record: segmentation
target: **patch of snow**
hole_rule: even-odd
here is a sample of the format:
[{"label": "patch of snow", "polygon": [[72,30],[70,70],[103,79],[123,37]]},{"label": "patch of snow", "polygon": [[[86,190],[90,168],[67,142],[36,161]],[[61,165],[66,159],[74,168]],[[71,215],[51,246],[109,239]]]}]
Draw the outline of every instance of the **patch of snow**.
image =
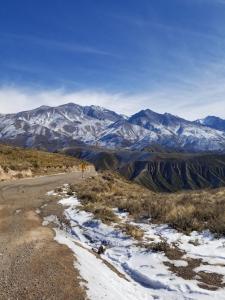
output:
[{"label": "patch of snow", "polygon": [[80,203],[77,198],[71,197],[67,198],[65,198],[59,201],[58,203],[64,206],[74,206],[74,207],[80,204]]},{"label": "patch of snow", "polygon": [[[203,272],[210,273],[217,273],[222,275],[225,276],[225,265],[222,266],[218,265],[202,265],[196,268],[195,269],[196,272],[205,271]],[[224,282],[225,284],[225,279]]]},{"label": "patch of snow", "polygon": [[123,278],[120,277],[104,264],[102,260],[96,257],[87,250],[81,247],[76,244],[74,239],[59,230],[55,230],[56,232],[55,240],[60,243],[66,245],[74,252],[77,262],[75,262],[75,267],[79,269],[82,278],[87,281],[87,295],[89,299],[94,300],[106,299],[109,300],[121,299],[132,300],[150,300],[154,298],[140,290],[139,288]]},{"label": "patch of snow", "polygon": [[53,190],[48,192],[45,194],[48,196],[57,196],[58,194]]},{"label": "patch of snow", "polygon": [[188,265],[187,261],[183,260],[175,260],[172,262],[175,267],[186,267]]},{"label": "patch of snow", "polygon": [[51,223],[58,224],[59,224],[58,218],[54,215],[50,215],[46,217],[44,217],[43,223],[42,221],[42,226],[46,226]]},{"label": "patch of snow", "polygon": [[[74,252],[78,262],[75,266],[79,268],[82,277],[87,281],[88,295],[90,299],[142,299],[180,299],[225,299],[225,290],[221,289],[214,291],[206,290],[199,287],[196,280],[186,280],[169,271],[167,266],[162,263],[169,261],[176,266],[186,266],[187,263],[181,259],[177,261],[170,261],[163,253],[151,251],[136,245],[136,241],[123,233],[113,225],[108,225],[104,224],[99,220],[94,219],[92,214],[81,210],[79,200],[75,197],[69,197],[59,201],[60,204],[66,206],[65,213],[66,218],[70,221],[70,227],[66,235],[62,232],[56,230],[56,238],[59,242],[67,244]],[[130,222],[144,231],[144,241],[151,241],[158,242],[164,239],[170,244],[175,243],[182,249],[186,251],[188,257],[201,258],[206,261],[220,262],[225,260],[224,239],[216,240],[209,232],[197,233],[193,233],[189,236],[183,234],[171,229],[166,225],[156,225],[149,223],[138,223]],[[118,276],[90,252],[91,249],[97,249],[103,242],[106,246],[106,251],[102,258],[112,265],[129,280],[129,284]],[[128,220],[128,214],[114,209],[114,211],[120,218],[122,222]],[[199,240],[199,246],[195,246],[189,242],[194,240]],[[221,271],[218,266],[218,273],[222,275]],[[208,266],[204,266],[205,270],[209,270]],[[77,247],[77,243],[81,245]]]},{"label": "patch of snow", "polygon": [[[164,238],[170,243],[176,243],[180,249],[185,251],[187,253],[188,257],[200,259],[210,264],[225,264],[225,238],[216,239],[209,231],[205,231],[201,233],[196,232],[192,232],[190,235],[186,235],[169,228],[168,226],[163,227],[165,228],[161,227],[160,231],[160,235]],[[198,240],[198,244],[195,245],[191,242],[194,242]]]}]

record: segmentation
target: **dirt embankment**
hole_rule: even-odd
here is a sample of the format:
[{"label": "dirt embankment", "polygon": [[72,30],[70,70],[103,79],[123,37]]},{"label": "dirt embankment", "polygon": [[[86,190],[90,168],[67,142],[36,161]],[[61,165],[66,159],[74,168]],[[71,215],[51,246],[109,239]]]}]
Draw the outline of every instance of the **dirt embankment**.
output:
[{"label": "dirt embankment", "polygon": [[10,169],[4,170],[0,165],[0,181],[16,179],[30,177],[32,177],[33,173],[32,173],[31,169],[19,170],[14,170]]},{"label": "dirt embankment", "polygon": [[[76,166],[59,168],[46,168],[42,170],[39,170],[39,172],[36,172],[30,168],[26,169],[19,170],[15,170],[8,168],[3,169],[1,165],[0,168],[0,181],[13,180],[18,179],[27,178],[44,175],[56,174],[65,173],[76,172],[81,173],[80,166]],[[95,170],[94,166],[90,165],[87,165],[85,171],[86,172],[94,172]]]},{"label": "dirt embankment", "polygon": [[64,173],[71,172],[79,172],[83,169],[88,172],[93,171],[94,167],[90,164],[78,159],[61,154],[57,153],[51,153],[34,149],[27,149],[0,144],[0,181],[7,180],[30,177]]}]

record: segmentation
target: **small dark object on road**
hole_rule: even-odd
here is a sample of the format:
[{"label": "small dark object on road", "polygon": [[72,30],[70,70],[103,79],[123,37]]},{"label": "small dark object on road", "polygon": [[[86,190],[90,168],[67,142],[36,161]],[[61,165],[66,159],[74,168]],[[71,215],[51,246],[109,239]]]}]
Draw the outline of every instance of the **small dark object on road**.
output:
[{"label": "small dark object on road", "polygon": [[99,255],[104,254],[105,250],[105,247],[102,245],[98,248],[98,252],[97,252]]}]

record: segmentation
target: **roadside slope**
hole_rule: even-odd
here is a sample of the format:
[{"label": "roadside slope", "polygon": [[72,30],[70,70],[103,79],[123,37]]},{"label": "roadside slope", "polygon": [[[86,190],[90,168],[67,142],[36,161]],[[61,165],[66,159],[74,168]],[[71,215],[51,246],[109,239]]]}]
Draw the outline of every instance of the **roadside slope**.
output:
[{"label": "roadside slope", "polygon": [[[79,171],[82,161],[78,159],[57,153],[51,153],[34,149],[28,149],[16,147],[0,144],[0,180],[7,180],[19,178],[23,178],[35,176],[62,173],[69,172],[77,170]],[[85,166],[88,168],[93,168],[92,166],[85,162]]]}]

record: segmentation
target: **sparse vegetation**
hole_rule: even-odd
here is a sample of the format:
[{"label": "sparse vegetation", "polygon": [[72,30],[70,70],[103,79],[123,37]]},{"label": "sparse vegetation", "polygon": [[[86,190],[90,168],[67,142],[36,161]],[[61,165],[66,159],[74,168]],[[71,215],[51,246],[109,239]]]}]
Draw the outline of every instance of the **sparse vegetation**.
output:
[{"label": "sparse vegetation", "polygon": [[122,230],[124,232],[128,235],[132,237],[137,240],[141,240],[143,238],[144,234],[143,230],[136,226],[128,223],[124,223],[126,224],[122,224],[119,226]]},{"label": "sparse vegetation", "polygon": [[[11,171],[20,172],[24,171],[29,170],[31,171],[33,175],[50,174],[55,173],[64,172],[74,167],[78,167],[81,161],[75,158],[56,153],[50,153],[42,151],[31,149],[27,149],[16,147],[9,146],[1,144],[0,147],[0,166],[3,171],[7,173]],[[14,178],[22,178],[24,174],[15,174]]]},{"label": "sparse vegetation", "polygon": [[223,281],[223,276],[224,275],[211,272],[209,273],[203,271],[197,272],[196,273],[195,269],[200,266],[202,262],[201,259],[197,259],[189,258],[184,260],[188,263],[187,264],[186,266],[176,266],[171,262],[164,262],[164,263],[169,269],[172,272],[178,276],[181,277],[186,280],[192,280],[197,278],[198,284],[198,286],[203,288],[204,289],[212,290],[216,290],[219,288],[224,288],[225,286],[224,282]]},{"label": "sparse vegetation", "polygon": [[[92,207],[91,211],[95,213],[94,207],[103,209],[104,207],[110,210],[116,207],[129,213],[136,220],[151,218],[151,222],[158,223],[168,223],[171,227],[184,232],[189,233],[194,230],[202,231],[208,229],[219,236],[225,235],[225,188],[210,190],[170,193],[155,193],[144,188],[139,185],[126,180],[117,174],[109,172],[103,172],[98,176],[90,178],[78,185],[73,185],[73,191],[75,191],[84,206],[88,210]],[[98,214],[99,216],[99,210],[97,209]]]},{"label": "sparse vegetation", "polygon": [[118,220],[117,216],[113,213],[112,209],[105,206],[106,205],[101,205],[101,203],[97,203],[89,202],[91,203],[87,203],[82,207],[87,211],[93,213],[94,215],[97,219],[101,219],[103,222],[108,224],[112,222],[118,222]]}]

